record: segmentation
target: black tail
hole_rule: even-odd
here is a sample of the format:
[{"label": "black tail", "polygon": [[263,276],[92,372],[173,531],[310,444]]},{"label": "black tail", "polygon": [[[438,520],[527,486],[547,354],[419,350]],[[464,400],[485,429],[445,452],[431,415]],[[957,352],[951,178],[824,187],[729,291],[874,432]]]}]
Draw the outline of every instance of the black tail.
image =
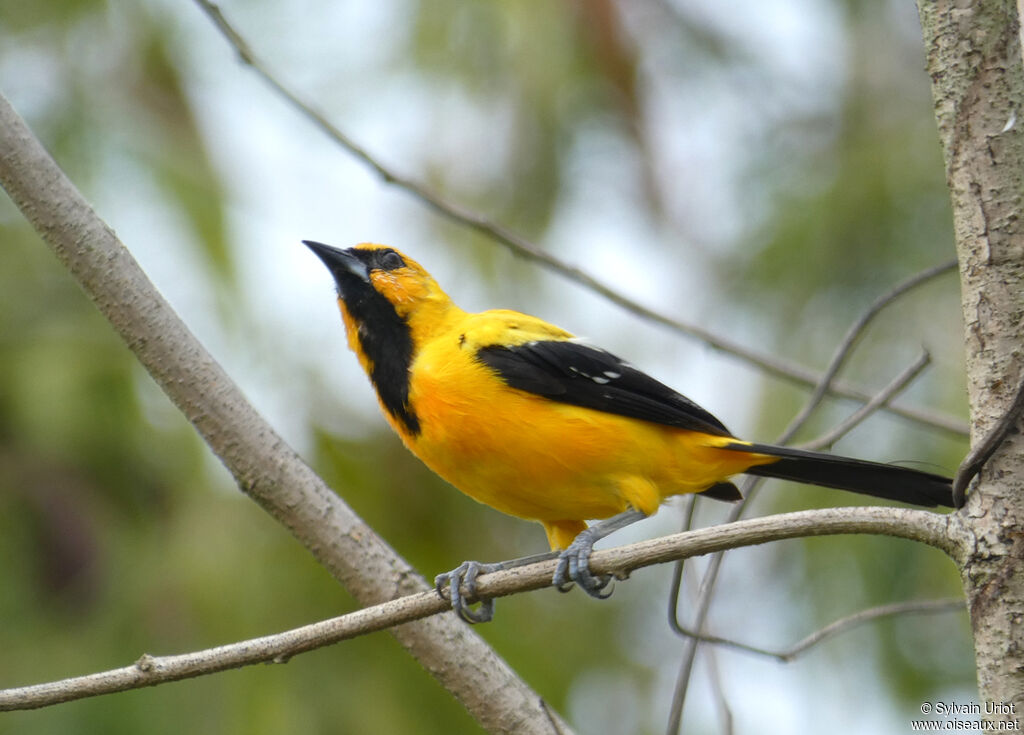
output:
[{"label": "black tail", "polygon": [[926,507],[953,506],[951,479],[937,475],[903,467],[854,459],[822,453],[764,444],[737,444],[726,448],[780,457],[778,462],[749,468],[747,474],[769,477],[834,488]]}]

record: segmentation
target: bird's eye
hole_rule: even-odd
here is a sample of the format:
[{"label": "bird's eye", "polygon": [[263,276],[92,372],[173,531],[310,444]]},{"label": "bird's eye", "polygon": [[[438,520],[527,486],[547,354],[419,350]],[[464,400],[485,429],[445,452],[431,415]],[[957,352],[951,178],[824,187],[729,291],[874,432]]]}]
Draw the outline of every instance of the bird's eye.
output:
[{"label": "bird's eye", "polygon": [[403,267],[405,264],[401,256],[393,250],[385,250],[380,253],[377,260],[379,267],[383,270],[388,271]]}]

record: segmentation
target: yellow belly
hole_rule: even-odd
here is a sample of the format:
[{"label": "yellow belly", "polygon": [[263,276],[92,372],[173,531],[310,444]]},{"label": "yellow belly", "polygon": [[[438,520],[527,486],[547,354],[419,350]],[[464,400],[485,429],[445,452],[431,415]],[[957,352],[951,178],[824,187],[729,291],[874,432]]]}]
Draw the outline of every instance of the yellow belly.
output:
[{"label": "yellow belly", "polygon": [[751,455],[716,448],[735,439],[709,436],[556,402],[507,387],[488,373],[467,371],[465,364],[456,364],[448,371],[442,363],[414,371],[410,395],[424,430],[408,445],[428,466],[468,496],[513,516],[540,521],[604,519],[632,507],[651,515],[664,498],[676,494],[698,492],[757,463]]}]

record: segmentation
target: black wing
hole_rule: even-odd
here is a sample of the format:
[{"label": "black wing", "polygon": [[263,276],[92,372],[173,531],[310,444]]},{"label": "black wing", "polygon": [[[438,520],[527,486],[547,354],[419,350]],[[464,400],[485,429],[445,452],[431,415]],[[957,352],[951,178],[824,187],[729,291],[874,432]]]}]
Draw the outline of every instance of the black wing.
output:
[{"label": "black wing", "polygon": [[505,383],[514,388],[546,397],[551,400],[684,429],[722,436],[732,436],[726,427],[714,416],[687,398],[605,350],[575,341],[533,341],[517,346],[491,346],[478,349],[477,358],[497,373]]}]

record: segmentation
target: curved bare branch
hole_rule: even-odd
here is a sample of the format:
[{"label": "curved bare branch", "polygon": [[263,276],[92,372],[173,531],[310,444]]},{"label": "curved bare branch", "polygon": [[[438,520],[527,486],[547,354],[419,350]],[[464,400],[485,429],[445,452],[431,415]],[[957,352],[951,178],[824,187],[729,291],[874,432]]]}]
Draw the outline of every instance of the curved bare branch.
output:
[{"label": "curved bare branch", "polygon": [[[448,595],[439,595],[432,591],[418,592],[338,617],[272,635],[187,654],[157,657],[146,654],[130,666],[49,683],[0,691],[0,711],[37,708],[67,701],[164,683],[267,661],[281,664],[294,655],[348,639],[429,617],[454,620],[453,616],[436,616],[450,607]],[[787,513],[701,529],[594,552],[589,565],[596,574],[613,574],[621,580],[642,567],[739,547],[801,537],[861,533],[893,536],[926,543],[955,556],[960,552],[945,530],[946,516],[922,510],[878,507],[851,507]],[[551,586],[556,560],[547,560],[478,577],[478,591],[481,597],[501,597]]]},{"label": "curved bare branch", "polygon": [[916,614],[927,614],[951,612],[964,612],[966,602],[961,598],[943,598],[927,600],[911,600],[886,604],[864,609],[838,619],[809,634],[802,639],[784,649],[773,649],[744,642],[721,636],[703,633],[675,624],[676,632],[705,644],[720,646],[789,663],[821,643],[851,629],[880,618]]}]

